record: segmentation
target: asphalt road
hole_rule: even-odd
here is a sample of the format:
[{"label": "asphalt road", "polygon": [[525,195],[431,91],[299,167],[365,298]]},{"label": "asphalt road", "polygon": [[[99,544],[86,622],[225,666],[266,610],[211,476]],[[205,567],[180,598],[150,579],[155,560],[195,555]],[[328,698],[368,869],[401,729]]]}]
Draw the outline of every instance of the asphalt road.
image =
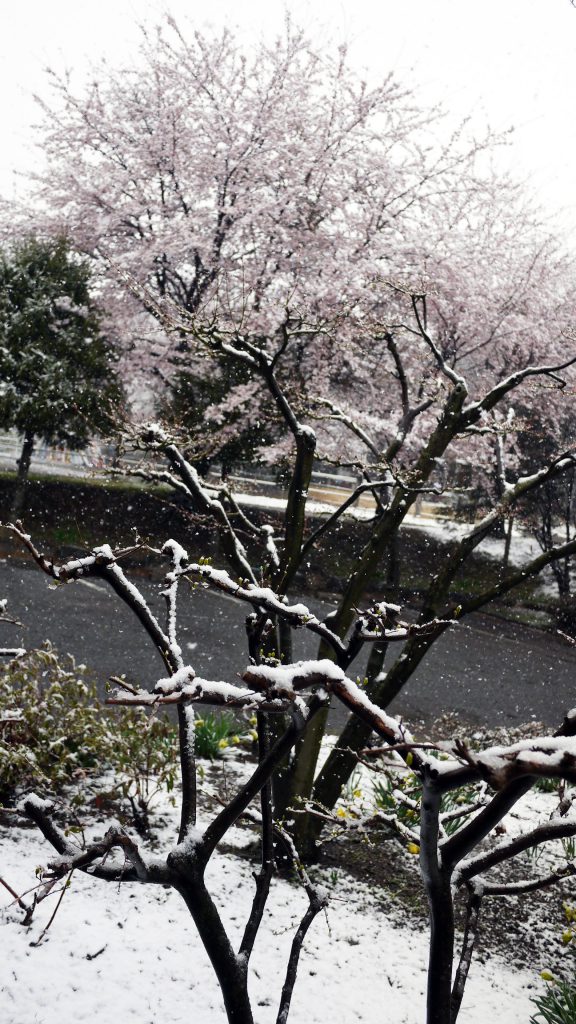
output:
[{"label": "asphalt road", "polygon": [[[560,723],[566,710],[576,705],[576,651],[554,636],[534,629],[513,625],[487,615],[476,615],[454,627],[441,637],[390,710],[414,721],[454,710],[471,724],[516,724],[535,719],[552,726]],[[124,673],[129,679],[148,685],[166,673],[162,661],[132,614],[102,581],[87,580],[54,588],[39,570],[7,562],[0,563],[0,597],[8,597],[8,611],[23,622],[24,629],[0,622],[0,642],[7,646],[35,647],[48,638],[61,652],[68,652],[94,670],[102,682],[110,675]],[[246,663],[244,620],[247,608],[231,598],[202,590],[191,592],[183,585],[180,614],[181,645],[198,673],[208,678],[234,681]],[[317,646],[314,636],[303,629],[296,634],[296,657],[314,657]],[[164,613],[159,584],[141,579],[137,583],[159,616]],[[308,602],[318,613],[329,608],[316,602]],[[342,710],[333,715],[334,727],[342,720]],[[362,664],[350,671],[362,673]]]}]

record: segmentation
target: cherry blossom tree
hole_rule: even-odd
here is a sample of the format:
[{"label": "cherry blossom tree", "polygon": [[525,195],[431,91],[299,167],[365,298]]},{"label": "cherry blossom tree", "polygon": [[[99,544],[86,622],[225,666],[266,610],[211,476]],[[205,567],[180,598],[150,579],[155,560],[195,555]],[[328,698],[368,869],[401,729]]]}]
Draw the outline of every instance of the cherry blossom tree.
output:
[{"label": "cherry blossom tree", "polygon": [[[392,309],[379,310],[356,343],[364,348],[373,380],[352,378],[359,391],[345,407],[326,397],[311,398],[292,385],[292,367],[283,374],[283,360],[292,345],[301,345],[302,320],[288,317],[283,336],[258,340],[233,327],[187,313],[142,291],[141,298],[168,330],[187,333],[208,352],[226,353],[251,368],[254,380],[251,400],[257,415],[256,382],[272,399],[292,441],[292,473],[283,525],[279,527],[250,523],[229,488],[208,488],[171,435],[154,425],[139,434],[138,445],[168,460],[166,470],[144,465],[138,472],[148,481],[166,481],[198,513],[212,518],[220,531],[222,553],[236,577],[266,584],[283,596],[294,590],[296,577],[316,545],[336,531],[342,517],[363,491],[374,494],[376,508],[366,546],[358,551],[343,594],[326,620],[345,645],[335,659],[344,669],[360,654],[365,641],[351,632],[355,612],[380,561],[390,555],[408,513],[418,496],[430,490],[437,494],[450,483],[451,466],[457,457],[473,462],[484,476],[497,474],[503,416],[507,418],[514,400],[560,402],[575,356],[566,351],[569,336],[559,330],[565,308],[559,300],[547,323],[537,300],[564,265],[542,248],[525,256],[524,267],[493,302],[482,291],[484,323],[469,318],[468,306],[447,306],[448,284],[456,290],[456,262],[443,278],[439,271],[428,291],[411,292],[407,281],[387,284],[393,295]],[[572,470],[575,461],[571,445],[559,450],[552,436],[550,450],[543,456],[538,452],[529,467],[511,463],[500,471],[498,487],[486,488],[483,513],[447,555],[420,601],[419,623],[460,618],[504,594],[551,563],[569,556],[576,548],[573,534],[517,569],[502,572],[495,566],[494,581],[478,594],[456,601],[452,595],[457,576],[483,540],[511,515],[522,498]],[[326,714],[319,714],[274,786],[277,814],[300,800],[311,800],[332,808],[355,762],[354,752],[367,742],[369,729],[353,717],[319,775],[314,776]],[[307,511],[308,490],[315,461],[336,439],[341,462],[351,458],[365,479],[348,499],[319,525],[313,525]],[[383,672],[387,644],[373,644],[363,672],[372,701],[385,708],[398,694],[441,633],[440,629],[408,637],[403,653]],[[297,844],[310,856],[322,820],[303,816],[297,821]],[[268,650],[288,662],[292,660],[290,631],[280,623]],[[298,357],[313,363],[318,345],[331,344],[333,338],[327,326]],[[378,380],[389,403],[380,418],[368,408]],[[545,351],[559,361],[537,365],[526,360]],[[258,552],[252,559],[237,532],[245,533]],[[364,400],[370,414],[357,417],[351,403]],[[499,269],[494,251],[488,264],[496,277]],[[530,335],[534,343],[527,352],[522,337]],[[450,309],[453,323],[447,341],[446,326]],[[282,543],[271,549],[271,537],[277,536]],[[330,654],[322,640],[319,656]],[[475,229],[470,234],[471,247],[478,237]],[[507,373],[515,358],[519,368]]]},{"label": "cherry blossom tree", "polygon": [[[154,358],[140,359],[169,379],[171,355],[180,369],[218,374],[223,363],[240,366],[238,382],[205,413],[229,440],[242,428],[258,431],[264,418],[277,441],[262,456],[290,467],[286,511],[281,525],[252,523],[229,488],[209,488],[197,469],[203,438],[187,439],[154,426],[135,432],[135,443],[166,461],[139,470],[146,479],[167,481],[194,512],[214,520],[228,568],[240,579],[269,586],[283,599],[294,591],[297,574],[316,545],[332,535],[360,493],[372,493],[376,507],[366,547],[357,551],[352,570],[329,621],[344,646],[335,660],[345,669],[366,643],[350,634],[355,612],[381,559],[391,559],[405,519],[419,495],[449,489],[457,459],[472,465],[483,484],[482,514],[439,566],[418,608],[419,624],[454,618],[453,582],[481,541],[512,516],[520,498],[572,469],[573,453],[552,430],[550,451],[521,469],[517,458],[499,469],[500,440],[516,400],[534,403],[560,409],[575,358],[568,325],[573,314],[573,266],[514,183],[486,169],[486,143],[465,142],[463,130],[445,138],[439,113],[424,110],[391,78],[371,89],[351,70],[344,48],[334,55],[319,49],[289,23],[281,39],[245,55],[229,33],[186,37],[171,19],[143,36],[140,63],[120,70],[101,68],[87,89],[75,89],[70,79],[53,76],[55,100],[45,108],[44,142],[51,174],[37,184],[55,230],[66,228],[76,245],[116,268],[127,289],[125,320],[136,307],[156,325]],[[353,718],[321,773],[315,774],[325,715],[321,711],[274,783],[277,815],[302,798],[332,807],[367,735],[365,724]],[[407,637],[406,648],[384,675],[385,643],[372,644],[364,673],[371,699],[383,708],[398,694],[443,629]],[[306,501],[313,468],[319,459],[355,467],[363,481],[350,499],[319,525],[311,523]],[[474,611],[575,549],[573,535],[523,566],[497,574],[482,593],[459,603],[459,616]],[[268,654],[292,662],[290,630],[280,616],[275,633],[263,644]],[[319,822],[302,818],[298,824],[297,847],[311,853]],[[119,310],[120,288],[109,280],[109,309]]]},{"label": "cherry blossom tree", "polygon": [[[425,109],[390,76],[371,88],[351,68],[344,46],[333,52],[320,49],[288,21],[283,37],[245,53],[228,30],[218,36],[194,31],[185,35],[170,17],[158,28],[144,30],[139,61],[126,68],[97,67],[89,84],[77,87],[71,77],[52,73],[53,99],[42,102],[45,117],[42,141],[50,171],[36,181],[44,217],[55,231],[65,231],[77,247],[130,274],[157,297],[169,299],[192,315],[200,308],[256,334],[281,334],[286,308],[306,314],[307,327],[337,321],[340,335],[353,336],[355,318],[374,305],[375,280],[402,272],[410,264],[417,234],[424,229],[431,249],[436,243],[424,226],[443,219],[447,193],[462,207],[473,201],[478,185],[474,159],[492,140],[465,140],[462,130],[445,139],[440,112]],[[109,309],[134,346],[132,364],[166,371],[167,353],[161,336],[155,333],[111,277],[106,291]],[[187,369],[196,357],[177,340],[168,353]]]}]

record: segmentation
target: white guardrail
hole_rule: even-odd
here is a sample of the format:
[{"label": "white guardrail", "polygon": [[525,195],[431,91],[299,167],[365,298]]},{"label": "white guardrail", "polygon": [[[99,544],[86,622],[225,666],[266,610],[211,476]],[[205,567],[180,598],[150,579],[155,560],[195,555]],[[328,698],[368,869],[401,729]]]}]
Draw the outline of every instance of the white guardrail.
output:
[{"label": "white guardrail", "polygon": [[[48,446],[38,439],[32,452],[31,466],[34,470],[44,468],[58,472],[63,470],[80,475],[87,471],[92,472],[105,469],[113,465],[115,453],[114,447],[94,441],[81,451],[72,451],[62,446]],[[16,433],[0,432],[0,463],[2,467],[15,469],[21,453],[22,439]]]},{"label": "white guardrail", "polygon": [[[116,463],[116,450],[114,446],[93,440],[86,448],[79,451],[73,451],[63,446],[49,446],[38,439],[32,453],[31,468],[52,468],[56,471],[65,468],[80,475],[82,472],[103,470],[113,467]],[[237,484],[248,484],[283,490],[275,478],[273,473],[260,466],[239,466],[237,472],[231,474],[231,479]],[[15,468],[21,453],[22,438],[14,432],[0,432],[0,463],[8,467]],[[319,471],[313,473],[314,482],[318,485],[352,491],[360,479],[349,475]],[[137,453],[122,454],[122,461],[137,461],[141,456]],[[216,465],[210,473],[215,482],[220,476]]]},{"label": "white guardrail", "polygon": [[[31,466],[33,471],[74,476],[103,475],[107,469],[117,465],[117,455],[115,446],[94,440],[82,451],[73,451],[62,446],[49,446],[38,440],[32,453]],[[280,498],[286,498],[286,488],[278,482],[273,473],[260,466],[246,466],[238,466],[238,471],[229,476],[237,492]],[[359,477],[319,469],[312,474],[311,498],[337,506],[351,493],[360,481]],[[0,468],[15,471],[22,447],[22,438],[14,432],[0,432]],[[445,501],[424,502],[420,496],[411,512],[414,516],[445,516],[450,503]],[[374,500],[369,492],[361,496],[357,504],[362,507],[374,507]],[[139,461],[139,453],[122,454],[122,462]],[[216,466],[209,476],[214,484],[218,482],[219,474]]]}]

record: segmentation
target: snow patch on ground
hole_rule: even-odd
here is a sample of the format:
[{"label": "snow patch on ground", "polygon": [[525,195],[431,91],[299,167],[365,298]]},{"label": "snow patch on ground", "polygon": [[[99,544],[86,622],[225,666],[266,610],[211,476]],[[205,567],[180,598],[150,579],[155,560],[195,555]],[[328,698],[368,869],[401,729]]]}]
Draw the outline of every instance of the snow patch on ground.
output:
[{"label": "snow patch on ground", "polygon": [[[23,913],[11,907],[2,913],[2,1003],[4,1024],[53,1024],[119,1020],[151,1024],[168,1019],[172,1024],[223,1024],[226,1018],[213,971],[182,900],[176,893],[157,886],[130,884],[113,885],[77,873],[45,940],[36,949],[29,944],[39,938],[58,897],[49,897],[38,910],[30,929],[18,923]],[[383,1006],[389,1024],[413,1024],[424,1019],[427,935],[390,918],[380,892],[339,873],[327,913],[316,918],[305,944],[290,1017],[291,1024],[381,1024]],[[277,879],[251,963],[251,986],[256,1024],[271,1024],[275,1019],[285,963],[295,927],[307,904],[300,888]],[[509,969],[495,957],[485,965],[474,963],[461,1015],[462,1024],[483,1024],[495,1014],[503,1024],[526,1024],[531,1010],[529,986],[536,981],[530,973]],[[239,943],[253,890],[252,866],[244,859],[218,853],[208,871],[208,886],[215,895],[226,923]],[[0,836],[1,876],[19,893],[34,885],[34,868],[50,859],[49,848],[37,831],[13,827]]]}]

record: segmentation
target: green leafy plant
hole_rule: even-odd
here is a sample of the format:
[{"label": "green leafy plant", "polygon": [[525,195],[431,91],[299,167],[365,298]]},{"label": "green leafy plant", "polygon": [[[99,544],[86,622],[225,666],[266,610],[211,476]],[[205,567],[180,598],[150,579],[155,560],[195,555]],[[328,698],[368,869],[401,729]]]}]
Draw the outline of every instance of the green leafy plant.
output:
[{"label": "green leafy plant", "polygon": [[149,717],[140,709],[130,709],[122,708],[115,711],[108,722],[118,741],[113,755],[112,766],[122,776],[115,786],[115,792],[121,795],[130,805],[133,820],[139,834],[146,835],[150,832],[149,809],[155,797],[164,791],[172,793],[176,781],[178,761],[177,733],[174,724],[165,717]]},{"label": "green leafy plant", "polygon": [[573,983],[562,981],[555,981],[550,984],[546,994],[531,999],[537,1009],[537,1013],[530,1017],[530,1024],[576,1024],[576,988]]},{"label": "green leafy plant", "polygon": [[535,780],[534,787],[538,792],[550,793],[557,792],[559,787],[562,783],[562,780],[552,777],[550,778],[539,778]]},{"label": "green leafy plant", "polygon": [[[530,1018],[530,1024],[576,1024],[576,987],[574,980],[568,981],[565,977],[561,978],[555,977],[553,973],[548,970],[543,970],[540,977],[549,984],[545,994],[533,998],[532,1002],[536,1005],[538,1012]],[[562,936],[562,944],[574,953],[574,942],[576,934],[576,906],[568,902],[563,902],[563,908],[565,921]],[[568,860],[573,846],[566,848],[564,840],[562,844]]]},{"label": "green leafy plant", "polygon": [[[373,792],[376,806],[388,813],[394,814],[400,822],[410,827],[418,826],[420,818],[419,810],[422,791],[421,785],[414,772],[401,770],[396,772],[384,772],[373,784]],[[453,834],[467,821],[469,814],[464,812],[464,808],[478,798],[478,789],[472,786],[445,793],[442,798],[441,809],[441,820],[445,834],[449,836]]]},{"label": "green leafy plant", "polygon": [[420,819],[418,808],[409,806],[409,802],[419,805],[422,791],[420,783],[414,773],[408,771],[399,773],[383,773],[373,784],[374,799],[377,807],[386,812],[394,814],[401,822],[411,826]]},{"label": "green leafy plant", "polygon": [[[562,849],[566,860],[570,862],[575,860],[576,854],[576,842],[573,837],[569,837],[561,840]],[[565,903],[565,910],[567,905]]]},{"label": "green leafy plant", "polygon": [[[82,781],[82,788],[69,797],[74,804],[82,804],[91,796],[98,807],[123,799],[129,807],[135,825],[142,833],[149,830],[148,809],[160,790],[173,790],[178,760],[177,730],[166,717],[149,717],[143,709],[105,709],[98,696],[96,684],[83,665],[77,665],[71,657],[63,659],[48,645],[8,664],[0,675],[0,799],[9,804],[25,789],[33,788],[61,794],[76,781]],[[108,793],[102,789],[101,777],[108,770],[114,777]]]},{"label": "green leafy plant", "polygon": [[222,757],[227,749],[232,746],[248,746],[257,738],[253,727],[246,731],[232,714],[208,714],[196,719],[195,726],[195,750],[197,757],[212,760]]},{"label": "green leafy plant", "polygon": [[84,666],[77,666],[72,658],[62,662],[49,646],[42,650],[33,651],[7,665],[0,674],[0,795],[5,802],[18,790],[28,787],[59,789],[78,775],[112,763],[113,745],[108,716],[102,715],[97,698],[95,683],[90,679]]}]

